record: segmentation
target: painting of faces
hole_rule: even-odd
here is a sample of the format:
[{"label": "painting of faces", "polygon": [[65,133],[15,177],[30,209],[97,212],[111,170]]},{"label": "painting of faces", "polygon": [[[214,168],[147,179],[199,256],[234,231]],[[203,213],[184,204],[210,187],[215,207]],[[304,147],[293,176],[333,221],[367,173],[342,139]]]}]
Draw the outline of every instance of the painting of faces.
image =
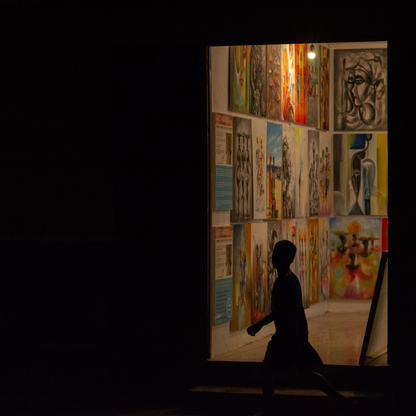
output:
[{"label": "painting of faces", "polygon": [[388,196],[387,181],[387,134],[353,134],[343,135],[335,134],[333,138],[334,166],[334,215],[387,215],[387,200]]},{"label": "painting of faces", "polygon": [[334,57],[334,129],[338,131],[352,131],[387,130],[387,49],[358,49],[354,50],[335,50]]},{"label": "painting of faces", "polygon": [[330,248],[331,252],[330,267],[330,299],[372,299],[379,266],[381,257],[382,241],[382,219],[371,217],[341,217],[339,218],[330,218]]},{"label": "painting of faces", "polygon": [[252,139],[252,120],[238,117],[234,117],[233,121],[233,147],[234,151],[233,170],[233,199],[232,222],[245,222],[253,219],[253,184]]}]

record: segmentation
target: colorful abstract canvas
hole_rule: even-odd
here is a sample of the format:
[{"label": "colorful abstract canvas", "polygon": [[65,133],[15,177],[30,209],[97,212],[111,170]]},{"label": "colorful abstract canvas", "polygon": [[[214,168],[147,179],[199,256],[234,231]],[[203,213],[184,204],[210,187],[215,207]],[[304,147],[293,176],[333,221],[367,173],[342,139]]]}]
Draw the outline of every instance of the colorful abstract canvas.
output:
[{"label": "colorful abstract canvas", "polygon": [[329,222],[328,218],[319,218],[319,296],[318,294],[319,301],[323,301],[329,299],[330,277],[330,244],[329,239],[330,237]]},{"label": "colorful abstract canvas", "polygon": [[[307,58],[308,67],[307,78],[307,94],[308,98],[307,109],[307,125],[311,127],[318,127],[318,118],[319,96],[319,52],[320,48],[316,47],[315,52],[316,55],[314,59]],[[308,45],[309,50],[311,45]]]},{"label": "colorful abstract canvas", "polygon": [[387,49],[355,49],[343,50],[334,50],[334,131],[364,131],[387,130]]},{"label": "colorful abstract canvas", "polygon": [[250,89],[249,112],[251,115],[266,117],[267,96],[266,71],[267,70],[266,63],[266,45],[252,45],[250,48]]},{"label": "colorful abstract canvas", "polygon": [[272,256],[275,244],[282,239],[282,221],[267,221],[267,236],[268,256],[267,271],[268,269],[267,278],[268,283],[267,288],[267,311],[271,312],[271,293],[273,285],[277,277],[277,270],[273,267]]},{"label": "colorful abstract canvas", "polygon": [[330,72],[329,49],[325,47],[320,45],[319,48],[320,70],[319,79],[320,77],[320,108],[319,127],[324,130],[329,130],[329,74]]},{"label": "colorful abstract canvas", "polygon": [[267,263],[268,256],[267,237],[267,222],[263,222],[259,223],[251,223],[251,235],[252,239],[251,243],[252,253],[252,263],[251,261],[252,270],[251,274],[252,280],[252,299],[251,322],[253,324],[264,318],[268,314],[267,303],[268,296]]},{"label": "colorful abstract canvas", "polygon": [[267,152],[268,156],[267,165],[267,218],[272,219],[282,219],[282,196],[281,198],[282,188],[281,180],[282,172],[282,125],[269,122],[267,122]]},{"label": "colorful abstract canvas", "polygon": [[233,318],[231,327],[233,331],[244,329],[251,325],[252,295],[251,268],[251,224],[235,224],[233,232]]},{"label": "colorful abstract canvas", "polygon": [[282,198],[283,218],[295,218],[295,127],[284,124],[283,126],[282,155]]},{"label": "colorful abstract canvas", "polygon": [[283,63],[282,68],[282,84],[283,106],[282,113],[284,121],[295,122],[295,86],[296,82],[295,77],[295,44],[286,44],[282,46]]},{"label": "colorful abstract canvas", "polygon": [[319,219],[317,218],[315,219],[308,219],[308,256],[310,287],[310,291],[309,295],[310,305],[316,304],[319,300],[319,235]]},{"label": "colorful abstract canvas", "polygon": [[319,215],[319,184],[320,180],[319,175],[319,132],[312,130],[308,130],[308,189],[309,193],[308,197],[308,216],[310,217]]},{"label": "colorful abstract canvas", "polygon": [[233,209],[231,212],[231,222],[245,222],[253,219],[253,183],[252,128],[252,120],[234,116],[233,121]]},{"label": "colorful abstract canvas", "polygon": [[268,118],[282,120],[282,71],[281,67],[282,59],[281,60],[282,52],[282,45],[267,45],[267,71],[266,75],[267,83],[266,90],[267,88],[267,108],[266,115]]},{"label": "colorful abstract canvas", "polygon": [[246,114],[249,112],[250,94],[250,45],[229,46],[229,110]]},{"label": "colorful abstract canvas", "polygon": [[309,268],[308,254],[308,222],[306,219],[296,220],[297,242],[297,251],[296,255],[297,267],[297,275],[299,279],[301,287],[302,295],[303,308],[305,309],[310,306],[310,301],[309,297],[310,291]]},{"label": "colorful abstract canvas", "polygon": [[295,75],[296,79],[295,88],[295,121],[302,124],[307,124],[307,113],[308,109],[307,104],[308,104],[307,91],[308,68],[307,65],[307,44],[295,44]]},{"label": "colorful abstract canvas", "polygon": [[331,215],[332,203],[332,192],[331,188],[332,168],[332,139],[330,133],[321,133],[319,140],[319,216],[327,216]]},{"label": "colorful abstract canvas", "polygon": [[330,248],[331,252],[330,269],[330,299],[372,299],[379,266],[381,257],[382,241],[382,219],[371,217],[340,217],[338,218],[330,218]]},{"label": "colorful abstract canvas", "polygon": [[253,146],[253,193],[254,196],[253,201],[253,215],[254,219],[266,219],[266,186],[267,188],[266,167],[267,127],[267,121],[255,119],[252,122],[252,128],[253,138],[252,142]]},{"label": "colorful abstract canvas", "polygon": [[295,128],[295,217],[304,217],[308,205],[307,194],[307,171],[306,169],[308,165],[307,162],[307,130],[303,128]]}]

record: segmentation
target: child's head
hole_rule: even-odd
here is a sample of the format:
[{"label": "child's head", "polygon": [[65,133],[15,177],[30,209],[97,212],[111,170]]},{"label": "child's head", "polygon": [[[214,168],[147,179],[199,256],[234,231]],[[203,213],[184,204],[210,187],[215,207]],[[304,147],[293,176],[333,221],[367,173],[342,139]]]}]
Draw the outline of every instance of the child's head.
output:
[{"label": "child's head", "polygon": [[272,260],[274,268],[279,269],[283,269],[288,268],[293,261],[295,257],[296,251],[296,247],[291,241],[287,240],[282,240],[277,242],[275,246],[273,251]]}]

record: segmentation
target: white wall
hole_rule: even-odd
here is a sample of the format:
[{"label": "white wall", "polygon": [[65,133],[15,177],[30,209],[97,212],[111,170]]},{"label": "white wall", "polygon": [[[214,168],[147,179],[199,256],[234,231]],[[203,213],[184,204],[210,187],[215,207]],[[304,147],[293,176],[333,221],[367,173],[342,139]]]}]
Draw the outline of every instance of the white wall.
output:
[{"label": "white wall", "polygon": [[[242,115],[228,110],[228,78],[229,46],[210,47],[210,89],[211,111],[238,116]],[[263,329],[255,338],[248,335],[245,329],[238,331],[230,331],[230,322],[218,325],[211,325],[211,359],[219,354],[227,352],[270,335],[274,332],[274,324],[272,323]],[[312,305],[304,311],[308,319],[321,315],[327,312],[346,312],[369,311],[372,301],[358,300],[330,300]],[[386,42],[366,42],[364,43],[351,43],[321,44],[331,49],[350,49],[386,47]],[[230,225],[230,211],[212,211],[211,226],[214,227]],[[332,50],[330,54],[330,88],[329,107],[333,109],[334,91],[334,75],[333,71],[334,63],[334,54]],[[333,134],[333,111],[330,111],[330,121],[328,134]],[[211,285],[210,289],[211,299],[214,299],[214,276],[211,274]],[[214,317],[214,302],[211,300],[211,317]],[[255,119],[259,118],[244,113],[244,118]],[[285,121],[270,120],[282,124],[292,124]],[[317,130],[301,124],[293,123],[297,126]]]}]

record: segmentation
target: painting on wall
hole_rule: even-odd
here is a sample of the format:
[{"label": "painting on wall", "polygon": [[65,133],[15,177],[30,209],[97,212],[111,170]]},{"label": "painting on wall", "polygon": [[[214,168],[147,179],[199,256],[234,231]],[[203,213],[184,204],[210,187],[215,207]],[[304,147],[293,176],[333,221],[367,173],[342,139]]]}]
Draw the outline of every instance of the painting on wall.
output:
[{"label": "painting on wall", "polygon": [[295,85],[295,121],[302,124],[307,124],[307,113],[308,109],[307,104],[308,104],[307,95],[307,78],[308,74],[307,59],[307,44],[295,44],[295,78],[296,76]]},{"label": "painting on wall", "polygon": [[253,167],[252,156],[252,123],[250,119],[234,117],[233,122],[233,208],[231,211],[231,222],[245,222],[253,219],[253,176],[252,172]]},{"label": "painting on wall", "polygon": [[319,301],[323,301],[329,299],[330,272],[330,244],[329,239],[330,237],[329,222],[328,218],[319,218],[319,297],[318,295]]},{"label": "painting on wall", "polygon": [[[296,220],[283,220],[282,223],[282,239],[291,241],[293,244],[297,245],[297,229]],[[294,261],[291,265],[290,269],[297,275],[298,270],[296,261],[294,259]]]},{"label": "painting on wall", "polygon": [[372,215],[388,215],[388,141],[387,134],[376,134],[377,144],[377,154],[376,158],[377,170],[377,178],[375,181],[377,187],[371,196],[371,211]]},{"label": "painting on wall", "polygon": [[253,138],[252,142],[253,146],[253,193],[254,197],[253,202],[253,215],[254,219],[266,219],[266,197],[267,199],[266,190],[266,158],[267,136],[267,121],[259,120],[254,119],[252,122],[252,128]]},{"label": "painting on wall", "polygon": [[381,237],[382,231],[382,219],[371,217],[341,217],[337,218],[330,218],[330,248],[331,252],[330,267],[330,299],[372,299],[376,282],[379,264],[380,264],[382,243]]},{"label": "painting on wall", "polygon": [[251,224],[235,224],[233,231],[233,317],[231,329],[235,331],[246,328],[251,325],[252,295],[251,270]]},{"label": "painting on wall", "polygon": [[311,130],[308,130],[308,208],[308,217],[319,215],[319,149],[319,132]]},{"label": "painting on wall", "polygon": [[282,239],[282,221],[267,221],[267,245],[268,249],[267,276],[267,310],[270,314],[271,308],[271,298],[272,288],[275,281],[277,277],[277,271],[274,267],[272,261],[272,256],[275,244]]},{"label": "painting on wall", "polygon": [[325,130],[329,130],[329,79],[330,67],[329,69],[330,62],[329,60],[330,50],[320,44],[319,49],[319,55],[320,69],[319,73],[320,85],[320,110],[319,125],[321,129]]},{"label": "painting on wall", "polygon": [[318,218],[314,219],[307,219],[308,225],[308,260],[309,268],[308,272],[310,281],[310,291],[309,295],[310,305],[317,303],[319,300],[319,237],[319,219]]},{"label": "painting on wall", "polygon": [[306,212],[307,204],[307,170],[306,172],[307,164],[307,130],[303,128],[295,128],[295,217],[304,217]]},{"label": "painting on wall", "polygon": [[250,45],[229,46],[229,110],[242,113],[249,113],[250,93]]},{"label": "painting on wall", "polygon": [[332,203],[332,195],[331,188],[332,186],[330,182],[332,177],[332,139],[330,133],[321,133],[319,139],[319,216],[327,216],[331,215]]},{"label": "painting on wall", "polygon": [[368,49],[334,50],[334,131],[350,131],[387,130],[387,49]]},{"label": "painting on wall", "polygon": [[282,191],[281,187],[282,165],[282,125],[269,122],[267,122],[267,152],[268,156],[267,167],[267,218],[272,219],[282,219],[282,200],[281,195]]},{"label": "painting on wall", "polygon": [[347,185],[346,173],[347,147],[347,139],[346,135],[334,134],[333,137],[333,158],[334,162],[333,167],[333,215],[335,216],[346,215]]},{"label": "painting on wall", "polygon": [[309,268],[308,254],[308,222],[306,219],[296,220],[297,232],[297,251],[296,255],[297,267],[297,274],[300,282],[302,294],[302,301],[304,310],[310,306],[310,301],[309,297],[310,291]]},{"label": "painting on wall", "polygon": [[251,271],[252,283],[252,299],[251,324],[256,323],[265,317],[268,313],[267,306],[268,293],[267,266],[268,249],[267,244],[267,225],[266,221],[261,223],[251,223],[251,235],[252,239],[251,243],[252,253]]},{"label": "painting on wall", "polygon": [[282,46],[282,57],[283,62],[282,69],[282,89],[283,101],[282,116],[285,121],[294,122],[295,120],[295,82],[296,84],[295,75],[295,44],[286,44]]},{"label": "painting on wall", "polygon": [[282,146],[282,198],[283,218],[295,218],[295,126],[284,125],[282,131],[283,135]]},{"label": "painting on wall", "polygon": [[[315,48],[315,58],[311,59],[307,57],[307,69],[308,67],[307,77],[307,125],[311,127],[318,127],[318,118],[319,96],[319,61],[320,63],[319,52],[320,48]],[[310,48],[310,45],[307,46]]]},{"label": "painting on wall", "polygon": [[250,90],[249,111],[251,115],[266,117],[267,98],[266,79],[266,72],[267,68],[266,59],[266,45],[252,45],[250,48]]},{"label": "painting on wall", "polygon": [[281,64],[282,46],[280,45],[267,45],[267,71],[266,75],[267,83],[266,87],[267,91],[267,105],[266,116],[273,119],[282,120],[282,114],[282,73]]}]

